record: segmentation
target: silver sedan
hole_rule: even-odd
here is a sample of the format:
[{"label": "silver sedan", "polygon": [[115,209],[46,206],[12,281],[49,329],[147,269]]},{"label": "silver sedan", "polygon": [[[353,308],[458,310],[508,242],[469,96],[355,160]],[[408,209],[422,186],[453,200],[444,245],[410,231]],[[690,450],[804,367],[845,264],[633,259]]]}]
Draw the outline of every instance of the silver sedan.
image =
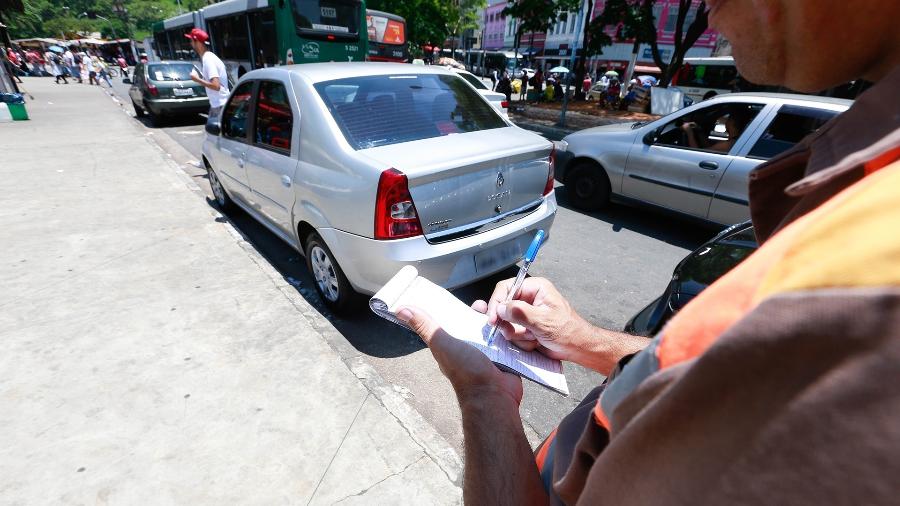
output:
[{"label": "silver sedan", "polygon": [[209,124],[202,154],[216,200],[221,207],[238,205],[305,256],[320,295],[333,310],[345,309],[355,292],[374,293],[404,265],[413,264],[423,276],[450,289],[467,284],[517,263],[537,229],[549,230],[557,208],[553,186],[554,162],[553,143],[511,124],[463,79],[444,68],[378,63],[322,63],[260,69],[244,75],[224,107],[219,124]]},{"label": "silver sedan", "polygon": [[560,144],[560,166],[555,177],[565,185],[568,198],[576,208],[594,210],[607,204],[611,199],[650,205],[722,225],[744,221],[749,218],[747,190],[749,172],[757,165],[789,148],[851,105],[849,100],[803,95],[755,93],[737,93],[720,96],[691,106],[649,123],[626,123],[583,130],[565,137]]}]

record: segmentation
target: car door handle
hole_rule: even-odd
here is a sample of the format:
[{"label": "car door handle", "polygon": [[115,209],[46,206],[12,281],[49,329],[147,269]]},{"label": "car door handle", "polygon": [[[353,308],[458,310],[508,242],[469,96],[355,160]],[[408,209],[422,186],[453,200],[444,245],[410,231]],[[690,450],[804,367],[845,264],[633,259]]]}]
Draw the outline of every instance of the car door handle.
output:
[{"label": "car door handle", "polygon": [[244,153],[241,153],[237,160],[238,166],[242,168],[244,167],[245,160],[246,158],[246,152],[242,152]]},{"label": "car door handle", "polygon": [[281,177],[281,181],[284,186],[289,187],[291,186],[292,182],[290,177],[286,175],[282,175]]},{"label": "car door handle", "polygon": [[710,170],[717,170],[719,166],[717,162],[711,161],[702,161],[700,162],[699,163],[699,167],[703,169]]}]

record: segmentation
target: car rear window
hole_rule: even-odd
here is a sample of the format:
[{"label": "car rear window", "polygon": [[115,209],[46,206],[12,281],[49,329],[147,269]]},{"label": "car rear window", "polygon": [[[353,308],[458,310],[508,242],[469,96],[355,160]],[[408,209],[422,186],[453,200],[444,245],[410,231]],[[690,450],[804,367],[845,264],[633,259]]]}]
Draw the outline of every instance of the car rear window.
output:
[{"label": "car rear window", "polygon": [[471,74],[459,73],[458,75],[467,81],[471,84],[477,89],[488,89],[486,85],[476,77]]},{"label": "car rear window", "polygon": [[500,128],[508,126],[492,106],[485,102],[477,92],[455,75],[424,74],[355,77],[318,83],[315,87],[341,129],[348,143],[356,149],[363,149],[448,135]]},{"label": "car rear window", "polygon": [[190,73],[194,66],[190,63],[164,63],[162,64],[150,64],[148,67],[148,75],[150,80],[159,82],[174,81],[191,81]]}]

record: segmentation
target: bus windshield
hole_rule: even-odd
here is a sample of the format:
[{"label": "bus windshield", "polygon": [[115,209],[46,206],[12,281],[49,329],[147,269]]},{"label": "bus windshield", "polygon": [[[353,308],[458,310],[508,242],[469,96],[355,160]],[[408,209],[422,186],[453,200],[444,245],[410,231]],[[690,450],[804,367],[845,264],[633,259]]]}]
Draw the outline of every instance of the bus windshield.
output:
[{"label": "bus windshield", "polygon": [[348,36],[352,38],[357,38],[361,16],[361,2],[353,0],[293,0],[294,16],[298,31],[304,34],[317,33],[327,35]]}]

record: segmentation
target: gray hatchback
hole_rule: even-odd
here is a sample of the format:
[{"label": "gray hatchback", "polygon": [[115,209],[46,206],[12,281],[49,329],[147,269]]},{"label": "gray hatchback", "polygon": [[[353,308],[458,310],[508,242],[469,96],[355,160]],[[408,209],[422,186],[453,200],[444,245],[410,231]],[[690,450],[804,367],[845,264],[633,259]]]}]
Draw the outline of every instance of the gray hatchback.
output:
[{"label": "gray hatchback", "polygon": [[180,115],[206,113],[209,109],[209,101],[204,88],[190,79],[190,72],[196,68],[192,63],[183,61],[162,61],[138,64],[135,68],[131,87],[129,93],[137,117],[148,115],[155,125],[163,118]]}]

